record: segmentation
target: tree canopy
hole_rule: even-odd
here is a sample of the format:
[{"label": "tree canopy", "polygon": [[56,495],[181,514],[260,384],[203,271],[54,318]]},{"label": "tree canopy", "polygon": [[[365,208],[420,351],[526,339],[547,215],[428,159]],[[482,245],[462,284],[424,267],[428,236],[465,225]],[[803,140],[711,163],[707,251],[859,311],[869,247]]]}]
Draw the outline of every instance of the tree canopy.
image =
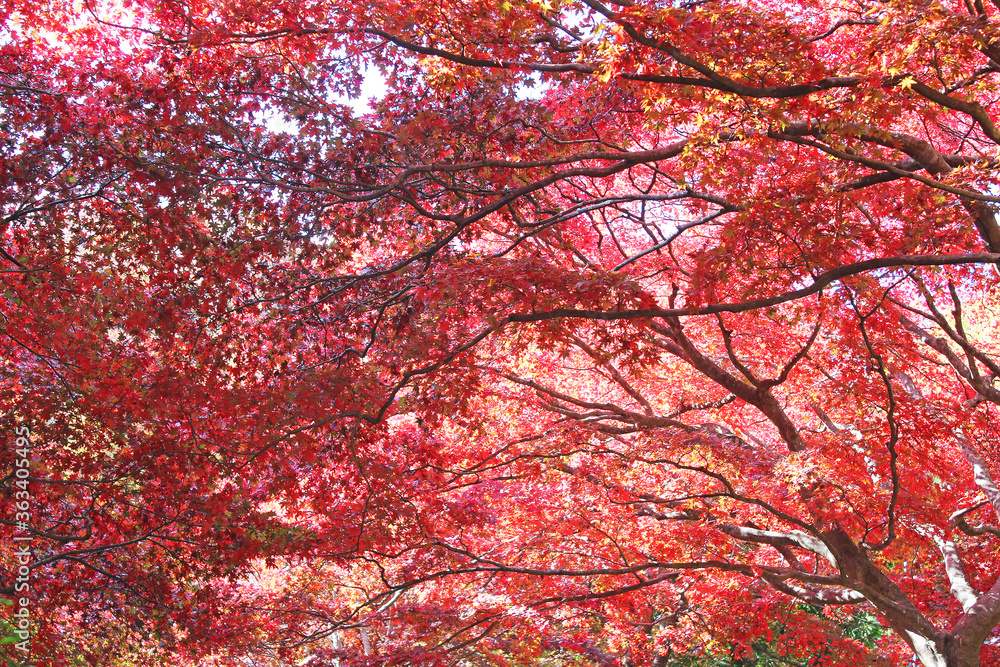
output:
[{"label": "tree canopy", "polygon": [[[1000,661],[1000,332],[998,274],[1000,3],[977,0],[662,1],[658,0],[336,0],[122,0],[7,2],[0,42],[0,254],[1,594],[30,611],[30,654],[6,642],[3,656],[40,665],[592,665],[607,667],[719,664],[990,666]],[[357,99],[365,77],[386,87],[366,108]]]}]

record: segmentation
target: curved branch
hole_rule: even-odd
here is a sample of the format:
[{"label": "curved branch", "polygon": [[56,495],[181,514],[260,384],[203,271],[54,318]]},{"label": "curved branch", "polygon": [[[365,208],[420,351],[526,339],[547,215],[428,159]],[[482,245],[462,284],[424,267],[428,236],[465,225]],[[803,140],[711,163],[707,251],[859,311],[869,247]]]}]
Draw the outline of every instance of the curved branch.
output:
[{"label": "curved branch", "polygon": [[957,255],[910,255],[866,260],[838,267],[819,274],[809,286],[774,296],[733,303],[716,303],[698,307],[676,308],[663,308],[657,307],[631,310],[601,311],[583,309],[563,308],[527,313],[514,313],[509,316],[509,322],[533,322],[565,318],[575,318],[612,321],[637,319],[683,317],[729,312],[734,313],[761,309],[797,300],[817,293],[835,281],[878,268],[897,268],[909,266],[939,266],[969,264],[1000,264],[1000,253],[984,253]]}]

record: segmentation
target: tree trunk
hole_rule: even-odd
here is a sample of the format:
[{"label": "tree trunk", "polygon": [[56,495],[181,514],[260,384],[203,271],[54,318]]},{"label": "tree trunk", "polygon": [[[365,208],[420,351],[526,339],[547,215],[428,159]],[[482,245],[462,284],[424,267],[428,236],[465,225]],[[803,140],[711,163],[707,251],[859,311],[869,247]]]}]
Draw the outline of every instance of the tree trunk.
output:
[{"label": "tree trunk", "polygon": [[913,648],[921,663],[925,667],[982,667],[979,657],[981,646],[973,642],[965,643],[952,635],[947,635],[935,644],[923,637],[909,632],[908,642]]}]

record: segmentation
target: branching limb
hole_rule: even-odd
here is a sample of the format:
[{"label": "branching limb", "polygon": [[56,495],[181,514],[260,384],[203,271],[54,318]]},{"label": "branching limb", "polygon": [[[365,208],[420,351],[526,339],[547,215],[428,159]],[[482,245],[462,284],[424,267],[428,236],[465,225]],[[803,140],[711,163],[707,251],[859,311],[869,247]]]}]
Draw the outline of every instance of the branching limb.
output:
[{"label": "branching limb", "polygon": [[971,507],[955,512],[950,518],[949,523],[967,535],[972,536],[980,536],[986,534],[992,534],[1000,537],[1000,526],[988,524],[982,524],[975,526],[968,523],[965,516],[975,510],[989,503],[989,501],[984,501]]},{"label": "branching limb", "polygon": [[716,527],[722,532],[739,540],[767,544],[774,546],[791,546],[798,547],[819,555],[826,559],[834,568],[838,567],[837,561],[830,549],[820,539],[797,530],[783,532],[763,530],[730,524],[721,524]]},{"label": "branching limb", "polygon": [[[666,325],[655,322],[651,325],[654,330],[675,343],[678,348],[683,351],[684,358],[701,373],[741,399],[755,406],[774,424],[783,440],[791,451],[804,451],[806,446],[797,429],[778,402],[764,386],[753,386],[738,379],[703,354],[684,333],[679,318],[673,317],[665,317]],[[744,373],[750,373],[747,368]]]},{"label": "branching limb", "polygon": [[956,430],[955,434],[961,451],[966,460],[973,469],[974,481],[985,494],[997,515],[1000,519],[1000,488],[998,488],[986,463],[965,436]]},{"label": "branching limb", "polygon": [[807,583],[791,581],[790,579],[767,574],[763,574],[761,578],[776,589],[786,594],[812,604],[821,605],[835,605],[858,604],[866,601],[865,596],[858,592],[849,588],[816,586]]}]

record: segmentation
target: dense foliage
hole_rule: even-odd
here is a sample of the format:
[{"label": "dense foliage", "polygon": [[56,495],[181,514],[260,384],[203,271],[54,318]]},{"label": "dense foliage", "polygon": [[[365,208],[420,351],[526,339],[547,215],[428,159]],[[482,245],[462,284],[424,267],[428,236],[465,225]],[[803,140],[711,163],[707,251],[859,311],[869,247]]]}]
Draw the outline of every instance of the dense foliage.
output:
[{"label": "dense foliage", "polygon": [[[974,0],[808,0],[784,2],[618,0],[446,0],[439,2],[272,0],[6,1],[0,48],[0,389],[2,452],[0,591],[30,613],[30,657],[35,665],[646,665],[725,664],[990,666],[1000,661],[1000,489],[998,262],[1000,5]],[[356,100],[364,77],[387,88],[367,109]],[[24,660],[14,621],[0,649],[10,662]]]}]

